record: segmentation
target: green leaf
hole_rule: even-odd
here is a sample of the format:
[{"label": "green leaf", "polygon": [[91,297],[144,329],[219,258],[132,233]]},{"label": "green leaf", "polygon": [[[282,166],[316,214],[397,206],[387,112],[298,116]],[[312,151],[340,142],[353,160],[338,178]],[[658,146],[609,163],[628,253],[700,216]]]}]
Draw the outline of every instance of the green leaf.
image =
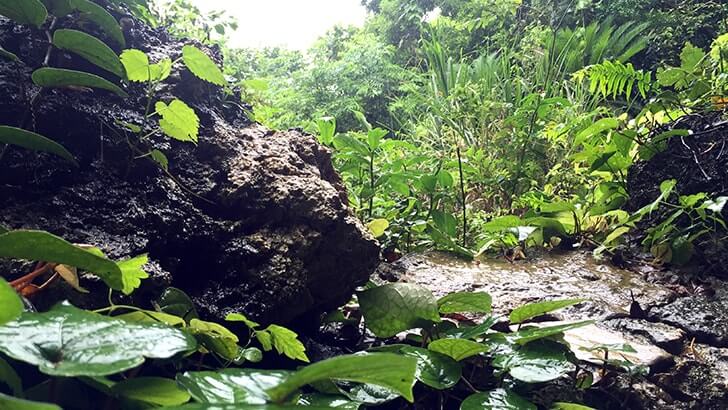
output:
[{"label": "green leaf", "polygon": [[179,406],[165,407],[161,410],[286,410],[301,409],[302,407],[307,410],[330,410],[330,407],[316,406],[302,406],[290,404],[220,404],[198,403],[193,404],[188,404]]},{"label": "green leaf", "polygon": [[122,275],[122,280],[123,286],[121,290],[124,294],[129,295],[141,285],[141,280],[149,277],[148,273],[141,268],[148,263],[148,258],[146,254],[126,260],[117,263]]},{"label": "green leaf", "polygon": [[182,318],[169,314],[161,312],[144,310],[139,310],[115,316],[115,318],[124,320],[129,322],[144,323],[163,323],[175,327],[186,327],[186,322]]},{"label": "green leaf", "polygon": [[260,326],[260,324],[249,319],[242,313],[231,313],[226,316],[225,321],[243,322],[249,329],[254,329]]},{"label": "green leaf", "polygon": [[125,70],[127,80],[134,82],[146,82],[150,80],[150,65],[148,57],[144,52],[136,49],[129,49],[123,51],[120,56],[120,60]]},{"label": "green leaf", "polygon": [[115,394],[125,398],[158,406],[173,406],[183,404],[190,400],[190,394],[179,388],[175,380],[157,377],[139,377],[124,380],[115,384],[111,387],[111,391]]},{"label": "green leaf", "polygon": [[195,111],[186,104],[180,100],[175,99],[168,105],[163,102],[157,102],[155,105],[156,112],[162,117],[159,122],[160,126],[166,135],[181,141],[197,143],[198,139],[199,123],[199,119]]},{"label": "green leaf", "polygon": [[501,232],[505,230],[518,227],[524,225],[524,221],[520,218],[516,216],[512,215],[506,215],[506,216],[495,218],[485,224],[484,224],[483,228],[488,232]]},{"label": "green leaf", "polygon": [[113,40],[121,47],[125,47],[125,39],[120,26],[116,19],[102,7],[89,0],[70,0],[71,7],[75,10],[81,11],[81,17],[94,23],[100,28]]},{"label": "green leaf", "polygon": [[368,131],[367,136],[367,142],[369,149],[373,151],[380,147],[380,143],[382,138],[388,134],[388,131],[380,128],[375,128]]},{"label": "green leaf", "polygon": [[589,325],[595,322],[592,320],[583,321],[565,324],[547,327],[540,327],[525,329],[519,331],[512,334],[506,335],[509,339],[516,343],[523,345],[527,343],[562,333],[569,330]]},{"label": "green leaf", "polygon": [[357,293],[360,307],[367,326],[376,336],[384,338],[393,336],[402,331],[425,326],[431,323],[440,321],[436,300],[428,289],[414,284],[402,283],[393,283]]},{"label": "green leaf", "polygon": [[381,237],[389,226],[389,222],[385,219],[375,219],[367,224],[367,226],[375,238]]},{"label": "green leaf", "polygon": [[305,347],[298,339],[298,335],[294,332],[284,327],[272,324],[265,329],[271,336],[272,345],[278,353],[295,360],[300,360],[305,362],[309,362],[309,360],[305,353]]},{"label": "green leaf", "polygon": [[463,410],[536,410],[537,406],[507,389],[497,389],[487,392],[474,394],[466,398],[462,403],[460,409]]},{"label": "green leaf", "polygon": [[75,246],[59,237],[43,231],[17,230],[0,235],[0,257],[23,259],[33,261],[42,261],[67,265],[91,272],[96,274],[113,289],[120,290],[124,289],[124,281],[122,272],[120,267],[112,261]]},{"label": "green leaf", "polygon": [[590,138],[597,135],[601,134],[606,131],[618,128],[619,126],[619,121],[614,118],[605,118],[599,120],[579,133],[576,137],[574,143],[576,145],[578,145]]},{"label": "green leaf", "polygon": [[448,356],[426,349],[408,346],[401,348],[401,353],[405,355],[417,359],[417,371],[415,377],[424,384],[438,390],[444,390],[452,387],[457,384],[462,375],[462,368],[460,364]]},{"label": "green leaf", "polygon": [[46,67],[36,70],[32,75],[32,79],[35,84],[41,87],[58,88],[66,88],[70,86],[95,88],[102,89],[113,92],[125,99],[129,95],[116,85],[101,77],[92,74],[79,71]]},{"label": "green leaf", "polygon": [[53,39],[53,45],[61,49],[67,50],[77,54],[93,64],[116,75],[121,78],[125,78],[125,70],[119,58],[113,50],[100,40],[95,37],[80,31],[67,29],[59,29],[54,32]]},{"label": "green leaf", "polygon": [[17,396],[22,396],[23,394],[22,382],[20,378],[13,368],[4,359],[0,358],[0,386],[4,385],[8,387],[13,394]]},{"label": "green leaf", "polygon": [[44,5],[39,0],[0,0],[0,14],[9,18],[19,24],[29,24],[40,28],[47,18],[47,11]]},{"label": "green leaf", "polygon": [[264,330],[260,331],[256,331],[255,334],[256,339],[257,339],[265,351],[269,351],[273,349],[272,336],[267,330]]},{"label": "green leaf", "polygon": [[189,330],[197,339],[200,345],[204,346],[207,350],[218,354],[228,360],[232,360],[236,359],[239,353],[239,347],[237,343],[239,340],[237,336],[225,327],[216,323],[204,321],[197,319],[192,319],[189,324]]},{"label": "green leaf", "polygon": [[320,142],[326,145],[332,145],[334,137],[336,133],[336,119],[333,117],[320,117],[316,122],[318,130],[319,138]]},{"label": "green leaf", "polygon": [[195,47],[190,45],[185,45],[182,50],[184,63],[194,75],[203,80],[219,86],[223,86],[227,83],[223,74],[219,67],[202,51]]},{"label": "green leaf", "polygon": [[169,288],[165,289],[161,297],[157,300],[155,304],[161,312],[169,314],[183,318],[187,322],[191,321],[191,319],[198,318],[199,316],[192,301],[186,293],[179,289],[170,286]]},{"label": "green leaf", "polygon": [[371,354],[339,356],[312,364],[292,374],[281,384],[267,391],[273,402],[281,402],[297,390],[307,384],[330,379],[341,380],[378,385],[393,390],[409,401],[414,402],[412,387],[415,382],[415,375],[417,367],[417,360],[413,358],[389,353],[371,353]]},{"label": "green leaf", "polygon": [[67,160],[78,166],[78,164],[72,154],[59,144],[51,140],[36,133],[15,127],[7,126],[0,126],[0,143],[10,144],[33,150],[47,152],[54,154]]},{"label": "green leaf", "polygon": [[292,372],[280,370],[236,369],[229,368],[216,371],[188,372],[177,375],[176,379],[180,386],[188,391],[195,400],[204,403],[228,403],[265,404],[269,398],[266,390],[281,384]]},{"label": "green leaf", "polygon": [[551,410],[596,410],[596,409],[586,406],[578,404],[572,403],[558,402],[556,402],[552,405]]},{"label": "green leaf", "polygon": [[492,299],[488,293],[482,292],[457,292],[455,293],[451,293],[438,300],[439,312],[443,314],[454,313],[491,313]]},{"label": "green leaf", "polygon": [[490,349],[485,345],[471,340],[463,339],[446,338],[444,339],[439,339],[432,342],[428,345],[428,349],[448,356],[457,361],[460,361],[487,351]]},{"label": "green leaf", "polygon": [[58,405],[31,401],[18,398],[10,396],[0,393],[0,409],[5,410],[63,410]]},{"label": "green leaf", "polygon": [[49,13],[57,17],[63,17],[69,14],[73,11],[73,8],[71,7],[70,0],[42,0],[42,1]]},{"label": "green leaf", "polygon": [[0,278],[0,306],[3,306],[0,310],[0,326],[15,319],[23,312],[24,307],[22,301],[14,289],[2,278]]},{"label": "green leaf", "polygon": [[18,360],[37,366],[42,373],[55,376],[103,376],[118,373],[141,365],[146,358],[168,358],[177,354],[194,350],[196,346],[194,339],[180,330],[161,324],[148,324],[132,323],[82,310],[63,303],[44,313],[23,313],[19,319],[0,328],[0,352]]},{"label": "green leaf", "polygon": [[163,170],[168,171],[169,167],[169,161],[165,154],[162,152],[156,149],[155,149],[150,152],[150,156],[152,160],[160,166]]},{"label": "green leaf", "polygon": [[361,403],[350,401],[340,396],[320,394],[302,394],[296,403],[296,405],[300,407],[320,407],[329,409],[334,408],[338,408],[346,410],[359,410]]},{"label": "green leaf", "polygon": [[18,57],[13,53],[4,49],[5,48],[0,47],[0,57],[3,57],[12,61],[20,61]]},{"label": "green leaf", "polygon": [[494,367],[508,371],[511,376],[516,379],[526,383],[541,383],[551,381],[556,379],[567,373],[575,370],[576,366],[567,359],[568,348],[560,343],[546,340],[525,345],[513,353],[497,356],[493,362]]},{"label": "green leaf", "polygon": [[699,66],[699,65],[703,60],[706,54],[703,50],[693,45],[689,42],[687,42],[682,50],[680,55],[681,65],[681,69],[689,73],[694,72]]},{"label": "green leaf", "polygon": [[511,323],[516,324],[521,323],[529,319],[539,316],[543,314],[577,304],[585,301],[585,299],[566,299],[562,300],[546,301],[526,304],[517,308],[512,311],[509,317]]}]

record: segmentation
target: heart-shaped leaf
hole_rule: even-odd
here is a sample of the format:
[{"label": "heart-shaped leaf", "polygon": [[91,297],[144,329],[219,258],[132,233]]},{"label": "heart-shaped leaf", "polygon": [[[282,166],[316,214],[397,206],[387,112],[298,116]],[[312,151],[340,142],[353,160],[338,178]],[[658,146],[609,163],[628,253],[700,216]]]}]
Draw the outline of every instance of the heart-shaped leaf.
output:
[{"label": "heart-shaped leaf", "polygon": [[36,70],[32,75],[32,79],[35,84],[41,87],[57,88],[80,87],[97,88],[113,92],[125,99],[129,95],[116,85],[103,78],[93,74],[72,70],[46,67]]},{"label": "heart-shaped leaf", "polygon": [[43,136],[36,133],[19,128],[7,126],[0,126],[0,143],[10,144],[37,151],[49,152],[67,160],[77,166],[78,164],[72,154],[66,150],[63,146]]},{"label": "heart-shaped leaf", "polygon": [[431,323],[440,321],[436,299],[428,289],[414,284],[402,283],[393,283],[357,293],[361,310],[364,316],[367,327],[376,335],[384,338],[393,336],[402,331],[425,326]]},{"label": "heart-shaped leaf", "polygon": [[457,361],[463,360],[489,350],[489,349],[486,345],[471,340],[463,339],[439,339],[432,342],[428,345],[428,349],[448,356]]},{"label": "heart-shaped leaf", "polygon": [[169,136],[180,141],[197,143],[199,127],[199,119],[195,111],[186,104],[180,100],[175,99],[168,105],[160,101],[155,104],[156,112],[162,117],[159,122],[161,129]]},{"label": "heart-shaped leaf", "polygon": [[445,355],[436,352],[421,348],[407,346],[401,349],[401,353],[407,356],[417,359],[417,369],[416,378],[426,385],[439,390],[444,390],[452,387],[457,384],[461,377],[462,373],[462,369],[461,365],[451,358]]},{"label": "heart-shaped leaf", "polygon": [[197,347],[193,337],[177,329],[161,324],[131,323],[82,310],[65,303],[57,305],[50,311],[43,313],[23,313],[17,320],[0,327],[0,351],[14,359],[38,366],[39,370],[44,373],[57,376],[101,376],[115,374],[135,367],[143,363],[146,358],[169,358],[179,353],[191,351]]},{"label": "heart-shaped leaf", "polygon": [[125,78],[125,72],[124,67],[116,53],[104,43],[95,37],[86,33],[80,31],[68,29],[59,29],[54,32],[53,39],[53,45],[61,49],[70,51],[81,56],[88,61],[97,66],[112,73],[121,78]]},{"label": "heart-shaped leaf", "polygon": [[455,293],[451,293],[438,300],[439,311],[444,314],[453,313],[491,313],[492,298],[488,293],[482,292],[457,292]]},{"label": "heart-shaped leaf", "polygon": [[537,406],[507,389],[497,389],[487,392],[474,394],[466,398],[462,403],[460,409],[463,410],[536,410]]},{"label": "heart-shaped leaf", "polygon": [[562,344],[547,340],[537,342],[528,344],[510,354],[501,355],[496,357],[493,363],[495,367],[503,369],[509,372],[516,379],[528,383],[540,383],[554,380],[567,373],[575,370],[575,365],[567,359],[568,348]]},{"label": "heart-shaped leaf", "polygon": [[527,304],[514,309],[511,313],[509,317],[511,324],[517,324],[538,316],[553,311],[580,303],[586,300],[584,299],[567,299],[563,300],[546,301]]}]

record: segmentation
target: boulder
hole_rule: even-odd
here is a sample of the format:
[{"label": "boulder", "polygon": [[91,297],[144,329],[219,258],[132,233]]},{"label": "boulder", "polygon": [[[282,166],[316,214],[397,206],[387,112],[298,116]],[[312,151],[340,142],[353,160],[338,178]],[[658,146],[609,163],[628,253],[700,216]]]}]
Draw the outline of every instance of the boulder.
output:
[{"label": "boulder", "polygon": [[[46,49],[44,32],[16,25],[0,16],[0,45],[19,56],[20,62],[0,59],[0,123],[35,131],[65,146],[78,160],[79,168],[50,155],[10,146],[0,160],[0,225],[15,229],[43,229],[76,243],[97,245],[112,259],[147,253],[153,262],[147,268],[151,275],[139,293],[147,302],[170,284],[190,294],[204,317],[220,320],[229,312],[243,312],[262,322],[288,323],[303,315],[332,309],[347,302],[356,286],[365,283],[379,261],[378,244],[349,209],[346,191],[331,162],[331,153],[312,136],[299,131],[273,132],[248,120],[239,97],[198,79],[179,62],[154,99],[169,100],[174,96],[186,102],[201,118],[198,144],[179,142],[156,133],[149,138],[149,147],[164,152],[170,161],[168,172],[129,147],[128,138],[139,138],[126,132],[120,122],[144,123],[145,92],[143,84],[125,85],[129,99],[101,90],[40,89],[31,82],[31,71],[41,66]],[[147,52],[155,60],[164,55],[177,60],[185,43],[171,39],[164,30],[152,30],[136,20],[126,32],[127,46]],[[63,291],[42,293],[37,304],[72,295],[74,302],[91,308],[107,302],[102,286],[86,281],[92,296]],[[119,81],[72,54],[54,50],[49,65],[92,72]],[[23,273],[17,264],[6,263],[0,267],[17,275]],[[198,45],[220,64],[220,51]],[[99,0],[118,19],[125,16]]]}]

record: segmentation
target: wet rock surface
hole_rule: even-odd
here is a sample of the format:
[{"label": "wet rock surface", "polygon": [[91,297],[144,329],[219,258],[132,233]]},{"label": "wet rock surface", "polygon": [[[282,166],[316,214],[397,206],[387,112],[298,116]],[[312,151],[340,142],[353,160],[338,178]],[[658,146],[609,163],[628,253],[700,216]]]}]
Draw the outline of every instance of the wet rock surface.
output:
[{"label": "wet rock surface", "polygon": [[[197,79],[178,62],[156,97],[164,101],[178,97],[194,108],[200,118],[199,144],[181,143],[157,134],[150,137],[150,147],[165,152],[169,159],[169,174],[130,149],[126,139],[139,137],[127,134],[117,121],[145,124],[145,134],[153,125],[144,121],[145,93],[143,85],[129,84],[127,100],[101,90],[40,89],[31,83],[30,72],[41,65],[46,50],[44,33],[16,25],[0,17],[0,44],[18,55],[23,62],[0,60],[0,124],[30,129],[63,144],[79,160],[79,169],[52,156],[12,147],[5,152],[0,163],[0,224],[15,229],[43,229],[76,243],[95,244],[114,259],[149,252],[151,277],[137,296],[149,299],[169,284],[188,292],[204,316],[219,320],[232,311],[243,311],[260,321],[286,323],[305,314],[331,309],[347,302],[355,286],[366,281],[378,262],[378,245],[348,209],[346,191],[331,164],[330,152],[311,136],[296,131],[273,132],[247,120],[237,95],[226,96],[222,89]],[[175,60],[186,43],[172,40],[163,30],[152,30],[137,21],[127,36],[127,48],[138,48],[150,54],[153,62],[165,55]],[[88,71],[118,81],[74,55],[55,50],[49,65]],[[57,289],[57,298],[72,296],[77,304],[88,308],[107,304],[104,291],[99,299]],[[20,274],[16,264],[5,264],[1,269]],[[207,52],[220,63],[220,51],[206,48]],[[118,10],[109,8],[119,19]]]},{"label": "wet rock surface", "polygon": [[[728,283],[717,280],[707,280],[710,292],[687,293],[673,284],[674,280],[667,276],[655,281],[659,273],[650,268],[647,273],[636,273],[596,262],[588,252],[543,255],[532,260],[510,262],[497,260],[466,262],[444,253],[433,252],[420,255],[409,255],[392,264],[382,264],[377,271],[380,276],[423,285],[439,296],[455,291],[480,290],[492,294],[494,314],[506,315],[515,307],[538,300],[570,298],[583,298],[589,301],[553,313],[535,326],[553,325],[565,320],[597,319],[596,325],[566,331],[564,337],[582,361],[599,366],[599,354],[580,349],[600,344],[630,344],[638,353],[617,353],[633,363],[649,366],[649,376],[630,376],[624,373],[611,373],[599,383],[600,388],[585,391],[582,402],[595,408],[674,409],[728,409],[728,350],[725,345],[728,289]],[[630,316],[631,290],[645,313],[644,317]],[[562,389],[557,392],[544,392],[566,399],[574,392]]]}]

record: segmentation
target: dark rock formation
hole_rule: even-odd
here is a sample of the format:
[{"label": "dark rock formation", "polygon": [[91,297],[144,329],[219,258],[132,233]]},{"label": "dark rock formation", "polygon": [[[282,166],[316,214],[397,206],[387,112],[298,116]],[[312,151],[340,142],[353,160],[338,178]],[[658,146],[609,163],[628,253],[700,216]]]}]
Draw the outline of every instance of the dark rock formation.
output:
[{"label": "dark rock formation", "polygon": [[[166,101],[174,95],[193,107],[200,117],[200,144],[181,143],[157,134],[151,137],[151,147],[165,152],[169,159],[169,174],[130,149],[126,139],[139,137],[125,134],[118,121],[142,123],[146,101],[143,84],[126,86],[131,98],[124,99],[100,90],[49,89],[41,91],[31,83],[30,73],[41,64],[46,51],[45,33],[14,24],[0,17],[0,45],[19,56],[22,62],[0,59],[0,124],[21,127],[38,132],[64,145],[81,163],[78,169],[50,155],[9,147],[0,160],[0,224],[12,228],[44,229],[75,243],[93,243],[115,259],[147,252],[153,262],[148,268],[152,276],[139,294],[150,298],[164,286],[175,285],[190,294],[204,316],[218,320],[230,311],[242,311],[261,321],[286,323],[303,314],[331,309],[347,302],[355,286],[366,281],[378,262],[378,246],[347,207],[347,194],[331,163],[330,152],[309,135],[297,131],[271,132],[247,120],[238,96],[226,96],[222,89],[200,81],[178,63],[157,97]],[[127,47],[144,50],[154,59],[162,57],[178,58],[185,43],[172,40],[163,30],[152,30],[137,21],[127,35]],[[75,56],[55,49],[49,65],[92,72],[119,81]],[[79,304],[96,305],[98,295],[74,297]],[[219,49],[206,50],[219,62]]]}]

